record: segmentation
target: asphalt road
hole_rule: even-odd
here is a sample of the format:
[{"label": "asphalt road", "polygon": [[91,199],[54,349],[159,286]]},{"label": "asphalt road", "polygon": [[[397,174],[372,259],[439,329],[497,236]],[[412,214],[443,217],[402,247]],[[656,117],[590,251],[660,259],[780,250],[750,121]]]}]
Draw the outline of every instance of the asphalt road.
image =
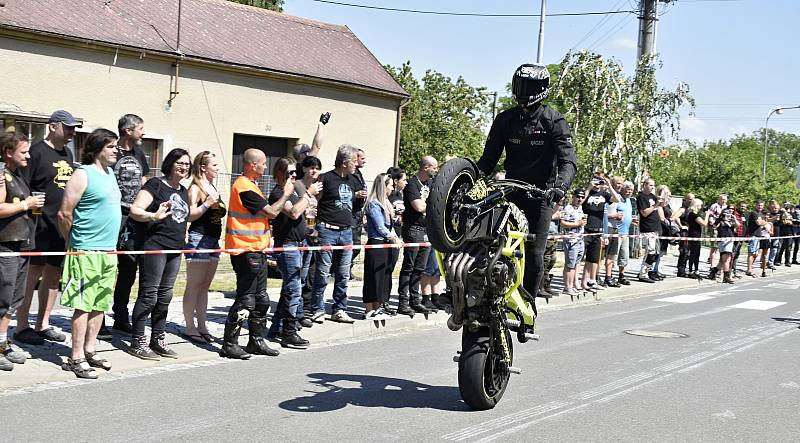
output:
[{"label": "asphalt road", "polygon": [[[594,305],[583,305],[545,312],[539,319],[541,342],[515,345],[515,364],[525,372],[512,377],[506,396],[493,411],[471,412],[460,399],[457,384],[457,365],[451,361],[460,343],[460,335],[444,329],[402,333],[239,362],[220,359],[131,371],[97,380],[48,383],[6,392],[0,399],[0,412],[7,422],[2,432],[5,441],[38,441],[60,439],[86,441],[182,441],[186,440],[343,441],[740,441],[796,441],[800,431],[800,296],[800,279],[790,275],[776,278],[743,280],[733,287],[720,285]],[[680,333],[683,338],[655,338],[626,334],[628,330]]]}]

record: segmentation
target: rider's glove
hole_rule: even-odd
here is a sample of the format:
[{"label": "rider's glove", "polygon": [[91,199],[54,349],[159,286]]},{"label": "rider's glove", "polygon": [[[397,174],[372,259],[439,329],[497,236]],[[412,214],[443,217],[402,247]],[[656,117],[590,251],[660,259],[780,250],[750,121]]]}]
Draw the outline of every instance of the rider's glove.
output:
[{"label": "rider's glove", "polygon": [[549,203],[551,204],[559,202],[563,199],[565,195],[565,191],[560,188],[551,188],[546,191],[545,196]]},{"label": "rider's glove", "polygon": [[326,125],[328,122],[331,116],[331,114],[330,112],[326,112],[326,113],[321,114],[319,121],[324,125]]}]

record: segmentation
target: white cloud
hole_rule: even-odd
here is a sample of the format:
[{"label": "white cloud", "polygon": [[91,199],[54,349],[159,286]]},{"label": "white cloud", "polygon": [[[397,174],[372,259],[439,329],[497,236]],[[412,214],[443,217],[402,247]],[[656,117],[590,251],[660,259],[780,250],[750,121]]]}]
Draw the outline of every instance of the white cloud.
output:
[{"label": "white cloud", "polygon": [[611,48],[616,49],[637,49],[637,43],[634,39],[627,38],[621,37],[623,38],[618,38],[613,40],[610,44]]}]

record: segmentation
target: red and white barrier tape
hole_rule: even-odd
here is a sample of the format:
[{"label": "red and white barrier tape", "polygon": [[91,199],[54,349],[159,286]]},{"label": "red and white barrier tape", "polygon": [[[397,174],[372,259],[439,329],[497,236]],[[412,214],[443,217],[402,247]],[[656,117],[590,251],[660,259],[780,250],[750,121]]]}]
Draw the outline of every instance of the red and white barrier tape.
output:
[{"label": "red and white barrier tape", "polygon": [[[172,250],[124,251],[61,251],[41,252],[37,251],[25,252],[0,252],[0,257],[17,256],[53,256],[76,255],[146,255],[169,254],[204,254],[215,253],[238,254],[247,251],[243,249],[221,249],[194,249]],[[383,244],[363,245],[327,246],[271,247],[263,250],[264,253],[301,251],[380,249],[394,248],[425,247],[430,246],[430,242],[419,242],[417,243]],[[768,238],[752,237],[682,237],[660,236],[654,237],[662,240],[695,241],[738,241],[761,240],[776,240],[800,237],[800,234],[790,236],[780,236]],[[578,239],[591,236],[601,236],[605,238],[653,238],[643,234],[618,234],[584,233],[582,234],[567,234],[549,235],[548,239],[558,240],[563,239]]]}]

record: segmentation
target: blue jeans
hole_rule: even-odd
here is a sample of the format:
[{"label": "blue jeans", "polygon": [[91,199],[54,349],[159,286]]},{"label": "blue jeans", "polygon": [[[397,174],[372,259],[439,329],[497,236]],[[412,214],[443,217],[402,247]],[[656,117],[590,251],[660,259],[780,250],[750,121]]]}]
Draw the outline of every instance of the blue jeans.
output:
[{"label": "blue jeans", "polygon": [[[312,301],[315,312],[325,312],[324,294],[331,271],[333,266],[334,280],[333,303],[332,313],[347,309],[347,292],[350,275],[350,266],[352,259],[352,250],[322,250],[316,252],[316,271],[314,276],[312,292]],[[319,246],[333,246],[352,245],[352,229],[335,230],[326,228],[318,224],[316,229],[319,233]]]},{"label": "blue jeans", "polygon": [[[280,272],[282,276],[282,286],[276,312],[272,320],[272,324],[269,330],[269,336],[276,335],[282,327],[284,331],[295,330],[296,326],[295,322],[300,320],[303,314],[302,307],[302,291],[301,274],[303,262],[303,252],[299,251],[288,251],[277,254],[277,261]],[[303,246],[305,243],[292,242],[288,242],[280,245],[284,247],[294,247]],[[284,319],[287,324],[284,325]]]}]

